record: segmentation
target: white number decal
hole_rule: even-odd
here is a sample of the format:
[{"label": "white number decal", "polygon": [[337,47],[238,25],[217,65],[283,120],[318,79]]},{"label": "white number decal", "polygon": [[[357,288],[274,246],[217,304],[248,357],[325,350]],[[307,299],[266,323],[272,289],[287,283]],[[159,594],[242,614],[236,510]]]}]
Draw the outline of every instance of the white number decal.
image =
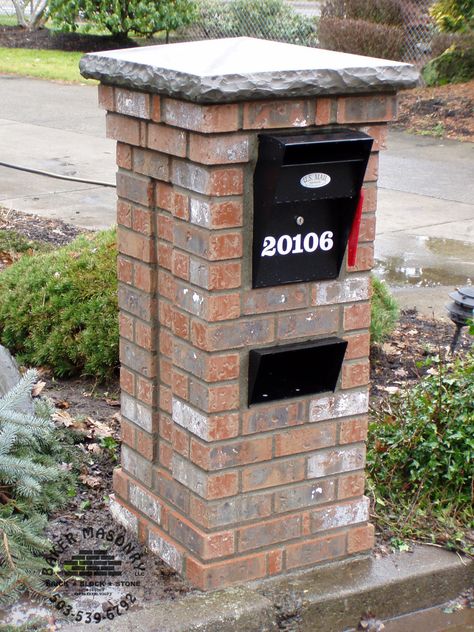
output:
[{"label": "white number decal", "polygon": [[325,231],[319,236],[313,232],[308,233],[303,237],[300,233],[292,237],[289,235],[282,235],[277,239],[272,236],[265,236],[261,254],[261,258],[265,256],[272,257],[277,253],[284,256],[290,254],[314,253],[319,248],[323,251],[328,251],[332,249],[334,245],[333,235],[333,231]]},{"label": "white number decal", "polygon": [[321,250],[326,251],[328,251],[332,249],[334,244],[333,239],[333,232],[331,231],[326,231],[322,233],[320,240],[320,244]]},{"label": "white number decal", "polygon": [[276,240],[273,236],[269,236],[264,238],[263,250],[262,251],[261,255],[262,257],[266,256],[270,256],[270,257],[275,255],[275,250]]}]

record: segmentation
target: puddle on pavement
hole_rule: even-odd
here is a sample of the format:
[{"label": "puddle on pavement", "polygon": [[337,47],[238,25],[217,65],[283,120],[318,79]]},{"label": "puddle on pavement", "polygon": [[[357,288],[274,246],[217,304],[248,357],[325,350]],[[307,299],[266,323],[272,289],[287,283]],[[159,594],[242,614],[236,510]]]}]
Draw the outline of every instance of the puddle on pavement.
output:
[{"label": "puddle on pavement", "polygon": [[374,272],[392,287],[410,286],[425,287],[470,285],[474,280],[474,243],[455,240],[422,236],[391,234],[377,235],[375,257],[376,261]]}]

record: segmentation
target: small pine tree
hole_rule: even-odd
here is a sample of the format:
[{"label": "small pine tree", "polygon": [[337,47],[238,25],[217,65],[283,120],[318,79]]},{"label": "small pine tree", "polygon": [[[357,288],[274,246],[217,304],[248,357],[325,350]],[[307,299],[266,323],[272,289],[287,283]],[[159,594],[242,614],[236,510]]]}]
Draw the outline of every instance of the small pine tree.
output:
[{"label": "small pine tree", "polygon": [[39,400],[33,415],[21,411],[21,405],[30,393],[38,378],[37,371],[29,370],[17,385],[0,399],[0,607],[13,602],[26,590],[34,594],[44,593],[44,588],[41,570],[49,566],[42,557],[52,546],[43,534],[48,520],[45,511],[59,505],[65,498],[65,490],[72,485],[72,474],[59,467],[66,453],[58,447],[58,433],[51,418],[52,407],[47,400]]}]

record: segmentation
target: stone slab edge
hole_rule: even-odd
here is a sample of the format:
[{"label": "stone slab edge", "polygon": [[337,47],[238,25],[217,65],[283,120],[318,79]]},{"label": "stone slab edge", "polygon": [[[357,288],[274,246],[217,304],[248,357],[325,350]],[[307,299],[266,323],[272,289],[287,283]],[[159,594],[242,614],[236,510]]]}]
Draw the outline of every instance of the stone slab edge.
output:
[{"label": "stone slab edge", "polygon": [[[416,547],[413,553],[396,554],[377,559],[367,557],[328,564],[314,570],[296,573],[286,577],[263,581],[211,593],[192,595],[175,602],[167,602],[130,613],[114,620],[113,626],[114,632],[244,632],[274,632],[278,631],[277,606],[283,602],[287,607],[293,600],[298,618],[298,630],[305,632],[339,632],[343,629],[356,626],[362,614],[370,609],[379,618],[384,619],[440,604],[455,598],[474,582],[474,562],[460,558],[455,554],[428,547]],[[65,631],[85,632],[90,626],[67,625],[60,628]],[[98,630],[110,630],[110,621],[93,627]]]},{"label": "stone slab edge", "polygon": [[412,66],[404,63],[383,65],[383,61],[377,65],[306,69],[287,71],[270,71],[203,76],[136,61],[118,58],[106,53],[89,53],[80,60],[80,71],[84,77],[95,79],[107,84],[174,97],[197,103],[219,103],[261,99],[290,98],[344,94],[384,92],[392,92],[417,85],[420,73]]}]

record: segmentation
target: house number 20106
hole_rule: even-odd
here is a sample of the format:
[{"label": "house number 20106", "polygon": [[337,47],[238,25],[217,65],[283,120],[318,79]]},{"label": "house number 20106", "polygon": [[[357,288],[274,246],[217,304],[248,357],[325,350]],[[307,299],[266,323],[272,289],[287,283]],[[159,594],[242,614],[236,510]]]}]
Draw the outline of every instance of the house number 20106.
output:
[{"label": "house number 20106", "polygon": [[318,248],[323,251],[328,251],[332,249],[334,244],[332,231],[325,231],[319,236],[313,232],[308,233],[305,235],[298,234],[293,236],[287,235],[282,235],[277,239],[272,236],[266,236],[264,239],[261,257],[267,256],[271,257],[276,254],[283,255],[294,254],[311,253],[315,252]]}]

